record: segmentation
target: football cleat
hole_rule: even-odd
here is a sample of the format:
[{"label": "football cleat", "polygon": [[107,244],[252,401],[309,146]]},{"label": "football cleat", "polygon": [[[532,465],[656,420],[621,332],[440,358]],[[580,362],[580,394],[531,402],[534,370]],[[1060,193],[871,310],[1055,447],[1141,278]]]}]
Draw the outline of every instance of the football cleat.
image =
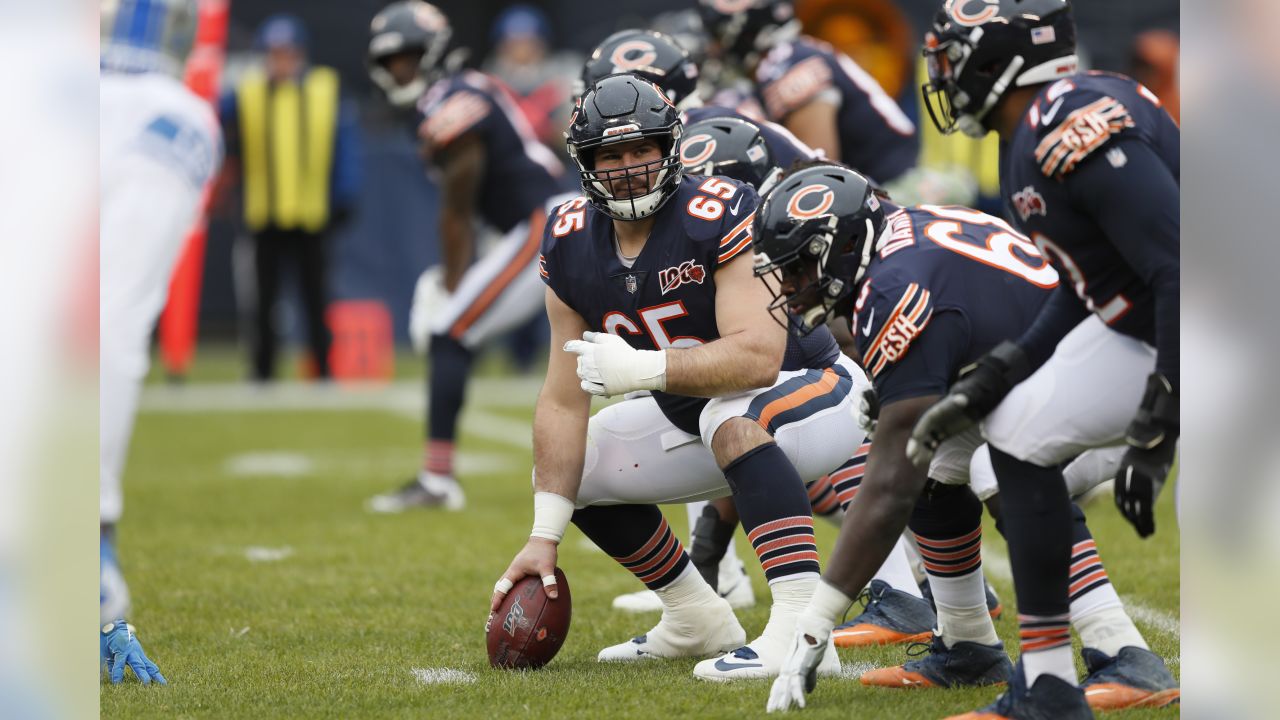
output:
[{"label": "football cleat", "polygon": [[932,635],[932,629],[937,623],[936,615],[927,601],[895,589],[882,580],[873,579],[869,587],[860,596],[864,601],[864,611],[851,621],[837,627],[833,631],[832,636],[836,647],[845,648],[927,641]]},{"label": "football cleat", "polygon": [[1054,675],[1046,674],[1039,676],[1031,687],[1027,689],[1023,669],[1020,662],[1011,675],[1009,688],[992,704],[979,710],[947,718],[947,720],[1091,720],[1094,716],[1080,688]]},{"label": "football cleat", "polygon": [[930,643],[916,643],[907,650],[909,655],[925,655],[919,659],[910,661],[900,666],[873,670],[863,674],[860,680],[863,685],[897,688],[915,688],[975,686],[997,685],[1007,682],[1013,671],[1013,667],[1001,644],[990,645],[961,641],[948,648],[940,636],[934,635]]},{"label": "football cleat", "polygon": [[1114,658],[1092,648],[1084,648],[1081,654],[1089,673],[1081,685],[1090,708],[1097,710],[1113,710],[1129,708],[1157,708],[1180,702],[1180,688],[1161,658],[1148,650],[1133,646],[1123,647]]},{"label": "football cleat", "polygon": [[394,491],[374,496],[367,503],[367,508],[370,512],[387,514],[400,513],[413,508],[437,508],[449,511],[461,511],[465,506],[465,496],[460,485],[452,477],[422,472],[415,478],[411,479],[400,488]]},{"label": "football cleat", "polygon": [[[774,600],[769,620],[761,635],[748,644],[721,657],[705,660],[695,666],[694,675],[700,679],[716,681],[730,681],[742,679],[767,679],[777,677],[793,646],[800,611],[804,609],[816,583],[812,580],[799,580],[771,585]],[[840,663],[833,644],[829,641],[816,672],[820,675],[837,674],[840,670]]]},{"label": "football cleat", "polygon": [[[988,582],[984,580],[984,584],[986,595],[986,604],[989,614],[993,621],[999,619],[1003,611],[1003,605],[993,586]],[[931,607],[936,613],[936,607],[933,597],[930,585],[927,578],[920,583],[920,588],[924,599],[928,601]]]},{"label": "football cleat", "polygon": [[726,600],[715,596],[714,602],[694,607],[682,607],[677,610],[666,608],[658,625],[648,632],[623,643],[605,648],[598,653],[597,660],[601,662],[635,662],[648,660],[690,657],[699,658],[717,655],[742,645],[747,636]]}]

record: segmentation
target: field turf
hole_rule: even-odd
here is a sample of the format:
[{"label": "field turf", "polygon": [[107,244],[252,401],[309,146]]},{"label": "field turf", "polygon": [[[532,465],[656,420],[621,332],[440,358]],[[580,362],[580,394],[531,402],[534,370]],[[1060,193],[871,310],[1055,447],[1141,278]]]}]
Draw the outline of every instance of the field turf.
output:
[{"label": "field turf", "polygon": [[[510,714],[524,718],[763,717],[769,683],[709,684],[692,678],[692,660],[626,666],[597,664],[596,651],[649,629],[658,615],[623,615],[610,610],[611,598],[641,586],[572,528],[559,553],[574,597],[574,617],[567,644],[550,666],[527,674],[489,669],[482,631],[491,587],[527,535],[531,517],[528,430],[538,379],[480,378],[464,419],[460,464],[469,502],[466,512],[374,516],[363,509],[365,499],[408,478],[420,460],[421,390],[412,378],[381,389],[305,388],[256,389],[229,382],[235,371],[206,371],[179,389],[152,383],[144,396],[126,476],[126,511],[117,546],[134,597],[133,621],[148,652],[171,682],[167,688],[101,684],[103,718],[491,718]],[[1141,542],[1105,498],[1087,508],[1105,564],[1154,650],[1178,672],[1179,549],[1170,491],[1160,501],[1156,538]],[[901,691],[867,688],[855,682],[861,669],[902,662],[905,647],[840,652],[848,677],[822,680],[800,716],[810,718],[937,718],[975,708],[994,698],[995,690]],[[1009,647],[1016,647],[1016,621],[1003,543],[990,527],[985,548],[989,575],[1007,604],[997,628]],[[738,614],[750,637],[759,632],[767,617],[767,588],[753,559],[745,554],[760,604]],[[1176,709],[1111,714],[1115,719],[1177,717]],[[829,549],[836,532],[819,521],[819,547]],[[675,506],[667,511],[684,538],[684,512]]]}]

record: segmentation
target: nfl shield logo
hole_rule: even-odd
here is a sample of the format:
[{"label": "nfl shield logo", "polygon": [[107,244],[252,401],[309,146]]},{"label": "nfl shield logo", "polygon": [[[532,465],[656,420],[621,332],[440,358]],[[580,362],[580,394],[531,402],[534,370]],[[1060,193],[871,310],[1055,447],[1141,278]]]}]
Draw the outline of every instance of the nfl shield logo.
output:
[{"label": "nfl shield logo", "polygon": [[631,294],[637,293],[638,285],[637,278],[633,273],[624,277],[624,285],[627,292]]}]

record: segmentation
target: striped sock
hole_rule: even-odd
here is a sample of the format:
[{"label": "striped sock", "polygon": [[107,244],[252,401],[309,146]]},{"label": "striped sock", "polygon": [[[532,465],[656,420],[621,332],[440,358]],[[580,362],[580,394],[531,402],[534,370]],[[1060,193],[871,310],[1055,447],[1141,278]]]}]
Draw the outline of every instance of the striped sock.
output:
[{"label": "striped sock", "polygon": [[946,538],[930,538],[917,533],[913,533],[927,573],[930,577],[955,578],[977,572],[981,569],[981,545],[982,531],[980,526],[970,532],[958,537]]},{"label": "striped sock", "polygon": [[811,506],[815,515],[826,517],[830,519],[843,517],[843,512],[840,503],[831,483],[831,475],[825,475],[807,486],[807,490]]},{"label": "striped sock", "polygon": [[871,443],[863,443],[851,459],[829,475],[840,506],[847,512],[848,507],[857,493],[865,470],[865,466]]},{"label": "striped sock", "polygon": [[1084,646],[1115,656],[1123,647],[1134,646],[1147,649],[1147,643],[1125,611],[1122,602],[1108,577],[1082,511],[1077,506],[1074,527],[1069,584],[1071,621]]},{"label": "striped sock", "polygon": [[658,590],[673,582],[690,563],[687,554],[656,505],[614,505],[610,506],[593,506],[575,511],[573,521],[593,542],[634,575],[650,589]]},{"label": "striped sock", "polygon": [[1110,582],[1106,571],[1098,554],[1095,541],[1089,539],[1075,543],[1072,550],[1069,585],[1069,596],[1073,616],[1082,615],[1112,601],[1119,605],[1119,600]]},{"label": "striped sock", "polygon": [[1068,614],[1048,616],[1019,614],[1018,619],[1020,628],[1021,660],[1025,674],[1026,685],[1029,689],[1041,674],[1055,675],[1074,685],[1077,681],[1072,653]]},{"label": "striped sock", "polygon": [[768,582],[772,584],[779,581],[811,576],[816,579],[820,573],[812,516],[793,516],[767,522],[750,529],[747,535],[758,556]]},{"label": "striped sock", "polygon": [[453,441],[447,440],[428,439],[424,444],[423,463],[423,469],[430,474],[452,477],[454,473],[453,463],[455,447]]}]

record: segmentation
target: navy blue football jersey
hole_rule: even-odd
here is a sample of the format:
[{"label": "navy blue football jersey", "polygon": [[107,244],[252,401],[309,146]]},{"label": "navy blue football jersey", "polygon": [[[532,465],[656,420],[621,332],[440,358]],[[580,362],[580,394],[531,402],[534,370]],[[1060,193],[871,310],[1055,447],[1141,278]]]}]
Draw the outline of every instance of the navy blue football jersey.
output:
[{"label": "navy blue football jersey", "polygon": [[775,46],[760,64],[756,72],[757,87],[767,114],[773,121],[782,122],[794,111],[821,97],[830,97],[839,107],[837,118],[841,157],[834,158],[883,183],[896,179],[916,164],[919,146],[916,128],[894,99],[883,90],[875,79],[845,55],[837,51],[828,44],[808,37]]},{"label": "navy blue football jersey", "polygon": [[[1155,95],[1133,79],[1109,73],[1084,73],[1052,83],[1039,92],[1010,141],[1001,146],[1001,187],[1009,216],[1064,275],[1088,309],[1117,331],[1155,345],[1155,304],[1153,290],[1141,276],[1149,254],[1172,252],[1176,264],[1178,224],[1176,188],[1179,174],[1179,129]],[[1153,151],[1163,171],[1172,175],[1173,197],[1160,212],[1160,227],[1146,227],[1123,238],[1111,238],[1098,219],[1082,209],[1078,194],[1089,191],[1088,187],[1072,188],[1085,169],[1098,165],[1123,174],[1130,158],[1125,146],[1134,141]],[[1134,187],[1146,184],[1146,177],[1132,177],[1125,182]],[[1164,247],[1158,247],[1157,235],[1163,236]]]},{"label": "navy blue football jersey", "polygon": [[684,124],[688,126],[705,119],[726,117],[744,120],[759,128],[761,136],[772,157],[774,166],[785,170],[797,161],[815,159],[816,152],[784,127],[770,121],[752,118],[745,114],[727,107],[715,106],[704,106],[684,111]]},{"label": "navy blue football jersey", "polygon": [[[634,348],[647,350],[693,347],[719,338],[715,306],[715,272],[720,266],[743,254],[751,257],[752,223],[759,200],[754,188],[730,179],[715,177],[685,177],[674,194],[658,212],[649,240],[630,268],[622,264],[616,249],[612,220],[580,197],[561,206],[546,220],[539,271],[545,283],[595,331],[603,330],[622,337]],[[815,334],[805,341],[790,340],[787,357],[798,366],[790,369],[830,367],[839,352],[831,333]],[[699,415],[707,399],[658,392],[653,395],[668,419],[681,430],[697,435]]]},{"label": "navy blue football jersey", "polygon": [[467,70],[435,83],[419,102],[420,124],[417,132],[424,139],[433,158],[461,137],[476,133],[485,147],[485,167],[480,186],[478,209],[481,219],[504,233],[526,219],[551,196],[562,190],[563,166],[553,153],[538,141],[527,121],[508,90],[497,79],[475,71]]},{"label": "navy blue football jersey", "polygon": [[1033,322],[1043,304],[1058,285],[1058,274],[1034,245],[1003,220],[968,208],[928,206],[901,208],[886,203],[887,229],[859,287],[851,323],[862,366],[872,380],[882,403],[945,392],[962,370],[1003,340],[1016,338]]}]

